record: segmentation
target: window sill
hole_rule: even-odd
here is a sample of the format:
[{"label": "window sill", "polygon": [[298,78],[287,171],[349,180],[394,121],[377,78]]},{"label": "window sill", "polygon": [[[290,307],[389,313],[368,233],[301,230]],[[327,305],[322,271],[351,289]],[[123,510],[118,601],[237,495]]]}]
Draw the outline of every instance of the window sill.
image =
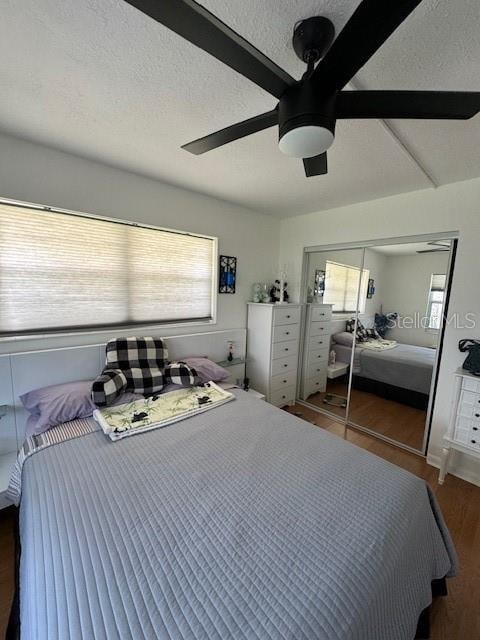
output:
[{"label": "window sill", "polygon": [[216,325],[217,321],[215,317],[210,320],[161,324],[129,325],[122,327],[109,327],[71,331],[62,331],[43,333],[36,333],[5,336],[0,336],[0,343],[15,343],[25,341],[52,339],[59,339],[69,337],[76,337],[94,335],[99,335],[112,333],[112,335],[121,333],[126,334],[142,332],[153,330],[157,331],[160,330],[166,331],[172,329],[185,328]]}]

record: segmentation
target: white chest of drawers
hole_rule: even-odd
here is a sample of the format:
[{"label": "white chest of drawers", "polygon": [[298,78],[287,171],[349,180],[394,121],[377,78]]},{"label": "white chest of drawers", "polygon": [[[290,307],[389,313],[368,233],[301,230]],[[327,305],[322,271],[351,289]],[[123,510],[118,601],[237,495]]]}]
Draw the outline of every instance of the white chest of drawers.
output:
[{"label": "white chest of drawers", "polygon": [[301,313],[301,305],[289,304],[270,304],[248,303],[247,335],[247,375],[251,386],[265,395],[268,402],[277,406],[281,406],[294,403],[296,395],[299,344]]},{"label": "white chest of drawers", "polygon": [[460,368],[455,374],[454,394],[451,417],[448,430],[444,438],[440,470],[438,482],[443,484],[448,468],[448,459],[451,448],[480,459],[480,378],[473,375]]},{"label": "white chest of drawers", "polygon": [[326,391],[328,361],[331,331],[332,305],[320,304],[306,304],[304,342],[302,368],[301,373],[300,398],[305,400],[314,393]]}]

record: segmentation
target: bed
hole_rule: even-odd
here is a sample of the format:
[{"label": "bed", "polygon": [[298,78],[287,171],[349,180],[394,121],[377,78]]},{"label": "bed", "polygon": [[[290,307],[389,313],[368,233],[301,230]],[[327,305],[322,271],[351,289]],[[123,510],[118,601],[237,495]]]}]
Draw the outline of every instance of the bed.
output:
[{"label": "bed", "polygon": [[423,480],[341,439],[237,389],[233,401],[170,426],[113,442],[89,419],[65,425],[77,436],[42,449],[24,460],[19,516],[20,564],[19,579],[21,640],[82,639],[201,639],[384,640],[413,640],[419,619],[432,600],[432,584],[456,573],[456,553],[433,495]]},{"label": "bed", "polygon": [[[394,348],[383,351],[375,351],[364,348],[361,344],[356,344],[353,361],[353,386],[358,389],[372,392],[421,409],[427,409],[436,353],[435,349],[412,345],[398,343]],[[332,347],[336,354],[337,361],[351,363],[351,346],[333,343]]]}]

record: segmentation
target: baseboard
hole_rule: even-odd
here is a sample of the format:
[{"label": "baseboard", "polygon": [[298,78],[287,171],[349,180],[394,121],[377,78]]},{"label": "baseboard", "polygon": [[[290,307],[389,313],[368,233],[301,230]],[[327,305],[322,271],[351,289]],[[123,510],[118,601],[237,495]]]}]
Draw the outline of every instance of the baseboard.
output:
[{"label": "baseboard", "polygon": [[[480,474],[472,470],[466,469],[458,469],[458,468],[448,472],[449,475],[453,475],[465,481],[480,487]],[[439,469],[440,467],[440,456],[428,454],[427,457],[427,463],[430,465]]]}]

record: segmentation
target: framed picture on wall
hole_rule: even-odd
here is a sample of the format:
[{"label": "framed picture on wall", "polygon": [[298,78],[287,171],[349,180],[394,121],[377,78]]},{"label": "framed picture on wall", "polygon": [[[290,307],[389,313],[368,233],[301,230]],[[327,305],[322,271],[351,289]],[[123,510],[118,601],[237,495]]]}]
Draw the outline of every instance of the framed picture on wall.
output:
[{"label": "framed picture on wall", "polygon": [[230,294],[235,294],[236,288],[236,278],[237,258],[235,257],[221,255],[219,259],[219,293]]},{"label": "framed picture on wall", "polygon": [[375,286],[374,279],[369,278],[368,282],[367,295],[367,299],[372,299],[375,292]]},{"label": "framed picture on wall", "polygon": [[325,282],[326,274],[325,270],[316,269],[314,279],[314,299],[323,298],[325,290]]}]

